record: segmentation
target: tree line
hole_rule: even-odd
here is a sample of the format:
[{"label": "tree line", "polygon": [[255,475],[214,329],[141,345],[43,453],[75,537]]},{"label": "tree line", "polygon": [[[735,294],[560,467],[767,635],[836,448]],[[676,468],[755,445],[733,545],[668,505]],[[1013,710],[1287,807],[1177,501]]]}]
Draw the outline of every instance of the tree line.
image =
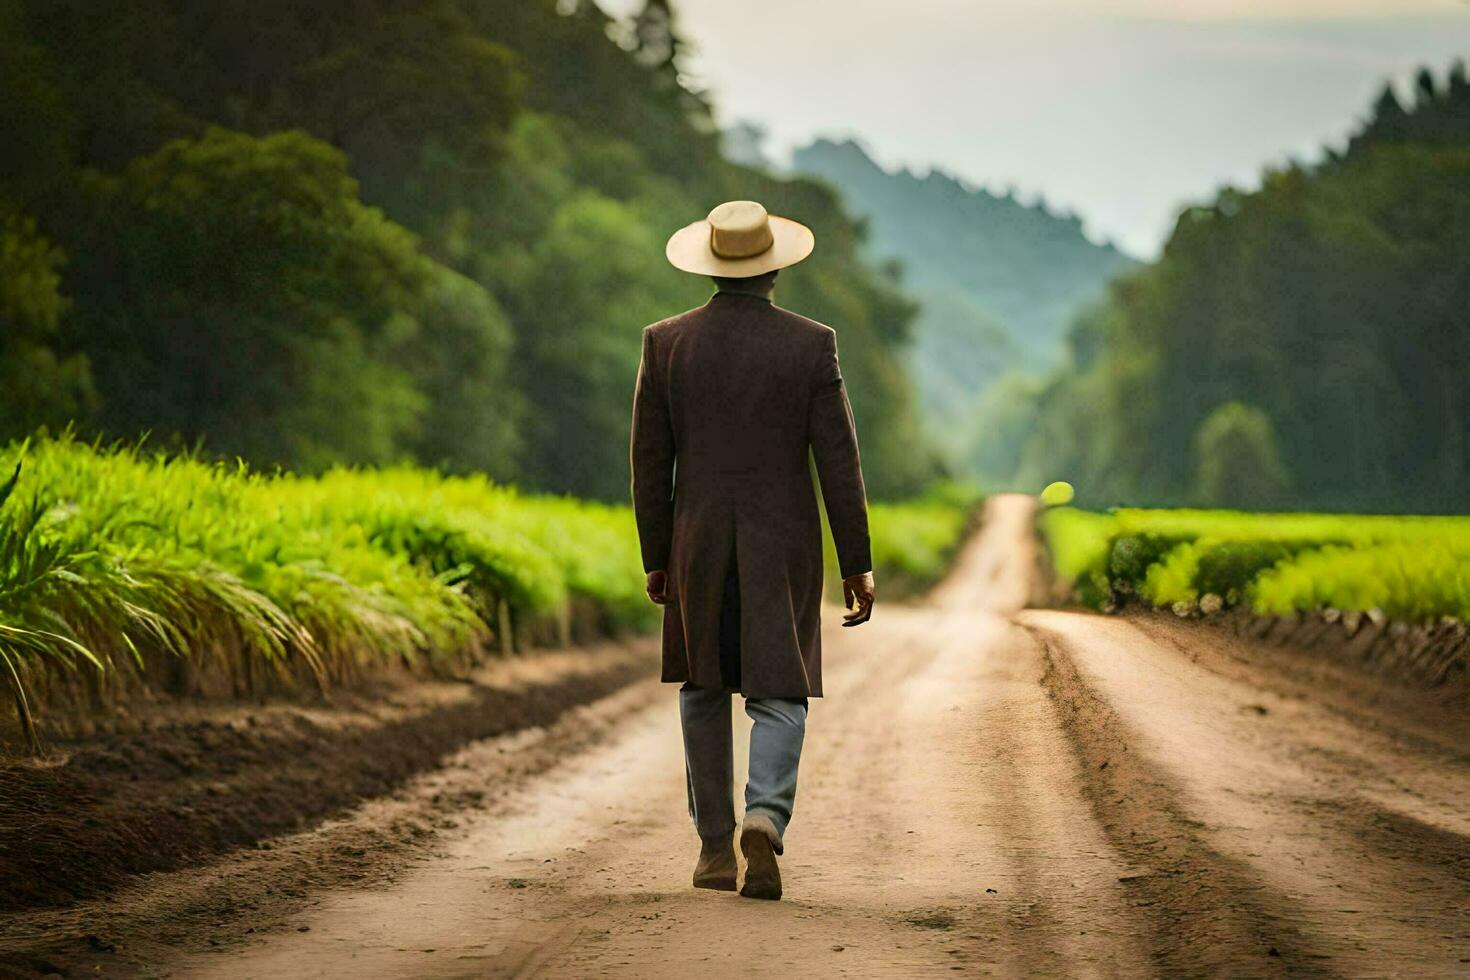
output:
[{"label": "tree line", "polygon": [[1057,368],[1067,330],[1079,312],[1097,301],[1110,281],[1138,264],[1112,246],[1090,242],[1077,215],[1053,210],[1044,199],[1028,202],[973,186],[935,167],[922,177],[908,170],[889,172],[878,165],[857,142],[817,140],[793,153],[795,169],[830,180],[871,227],[870,250],[877,259],[901,264],[906,288],[921,305],[910,362],[917,387],[920,420],[952,469],[987,483],[1008,478],[1015,468],[1016,446],[997,436],[996,427],[1041,375]]},{"label": "tree line", "polygon": [[820,246],[811,260],[782,279],[781,301],[836,326],[876,496],[910,495],[932,479],[937,466],[918,438],[910,383],[897,354],[908,341],[915,310],[891,274],[858,257],[862,232],[824,184],[773,177],[722,158],[708,99],[683,81],[684,44],[669,4],[652,0],[634,17],[614,21],[589,0],[225,0],[211,4],[150,0],[99,7],[88,0],[0,0],[0,362],[0,440],[69,424],[103,436],[198,444],[208,453],[303,469],[409,460],[590,497],[618,499],[626,493],[626,425],[642,325],[704,301],[710,285],[670,270],[662,258],[666,234],[722,199],[755,198],[814,227]]},{"label": "tree line", "polygon": [[1223,190],[1212,203],[1183,211],[1159,261],[1113,282],[1106,300],[1078,320],[1069,337],[1069,363],[1039,391],[1020,422],[1030,431],[1019,459],[1019,483],[1072,479],[1085,502],[1385,511],[1470,511],[1470,226],[1470,85],[1462,62],[1442,78],[1422,70],[1407,104],[1388,86],[1352,140],[1314,165],[1293,164],[1267,173],[1258,191]]}]

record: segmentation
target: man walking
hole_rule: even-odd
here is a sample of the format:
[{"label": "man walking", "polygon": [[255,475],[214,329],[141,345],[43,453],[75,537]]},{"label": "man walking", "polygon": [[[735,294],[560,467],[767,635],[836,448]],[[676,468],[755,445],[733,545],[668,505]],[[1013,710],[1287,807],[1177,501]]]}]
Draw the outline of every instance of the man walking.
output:
[{"label": "man walking", "polygon": [[726,202],[671,237],[665,253],[675,268],[714,278],[718,290],[706,305],[645,328],[634,406],[631,445],[632,491],[649,597],[664,607],[662,680],[681,683],[680,700],[690,811],[703,845],[694,874],[694,887],[735,890],[731,692],[740,692],[753,723],[740,846],[747,863],[742,895],[778,900],[782,886],[776,859],[793,809],[808,699],[822,696],[820,610],[823,576],[821,527],[808,457],[814,460],[844,582],[845,627],[868,622],[874,600],[865,493],[854,424],[839,367],[834,330],[771,304],[776,272],[809,256],[814,246],[813,233],[800,223],[769,214],[755,201]]}]

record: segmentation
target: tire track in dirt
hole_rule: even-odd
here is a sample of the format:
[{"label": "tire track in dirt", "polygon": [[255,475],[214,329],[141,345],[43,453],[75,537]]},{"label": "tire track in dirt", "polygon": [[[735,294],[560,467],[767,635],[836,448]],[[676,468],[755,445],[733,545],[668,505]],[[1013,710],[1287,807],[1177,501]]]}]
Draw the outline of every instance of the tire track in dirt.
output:
[{"label": "tire track in dirt", "polygon": [[1001,976],[1141,976],[1149,974],[1149,960],[1140,952],[1148,947],[1153,922],[1128,904],[1126,890],[1119,881],[1131,868],[1110,844],[1082,795],[1077,792],[1079,767],[1070,743],[1063,735],[1057,709],[1040,687],[1044,666],[1041,648],[1027,632],[1007,622],[975,683],[985,694],[976,714],[977,726],[972,746],[976,814],[988,830],[987,847],[1010,868],[1007,877],[1019,896],[998,929],[1009,958],[998,965]]},{"label": "tire track in dirt", "polygon": [[1439,977],[1463,973],[1470,958],[1470,890],[1464,873],[1470,840],[1470,770],[1455,751],[1442,749],[1421,717],[1407,717],[1400,736],[1388,712],[1377,712],[1371,726],[1353,720],[1350,691],[1324,681],[1316,690],[1277,680],[1267,653],[1256,663],[1216,644],[1211,633],[1178,629],[1163,643],[1127,620],[1031,610],[1018,618],[1046,644],[1054,667],[1046,682],[1068,708],[1073,741],[1092,767],[1086,781],[1118,847],[1133,846],[1152,869],[1181,870],[1165,862],[1182,856],[1217,871],[1214,891],[1188,892],[1193,863],[1172,880],[1154,883],[1163,911],[1194,908],[1178,921],[1186,936],[1216,910],[1237,908],[1230,933],[1275,945],[1282,966],[1310,973]]},{"label": "tire track in dirt", "polygon": [[1037,630],[1036,635],[1044,651],[1045,671],[1040,682],[1055,704],[1079,766],[1083,791],[1113,847],[1138,865],[1119,880],[1127,886],[1131,903],[1152,921],[1150,954],[1159,972],[1164,976],[1245,975],[1339,976],[1295,924],[1303,917],[1290,899],[1262,884],[1247,866],[1211,848],[1195,831],[1201,825],[1180,806],[1186,792],[1132,747],[1138,739],[1108,703],[1082,679],[1059,638]]}]

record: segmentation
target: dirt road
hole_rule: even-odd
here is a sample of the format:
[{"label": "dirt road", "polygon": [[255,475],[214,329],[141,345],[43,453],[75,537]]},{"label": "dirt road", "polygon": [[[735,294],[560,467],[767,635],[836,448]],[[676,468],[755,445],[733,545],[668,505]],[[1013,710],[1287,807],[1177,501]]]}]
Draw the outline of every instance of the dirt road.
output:
[{"label": "dirt road", "polygon": [[1030,975],[1067,976],[1445,976],[1470,973],[1470,739],[1426,716],[1406,718],[1403,704],[1359,690],[1351,678],[1245,647],[1208,628],[1050,611],[1023,611],[1033,562],[1028,500],[998,497],[950,578],[923,606],[881,607],[868,627],[828,632],[828,697],[813,703],[800,792],[783,862],[787,898],[772,904],[687,887],[697,843],[686,816],[674,689],[644,682],[618,695],[618,718],[596,744],[580,747],[487,811],[467,812],[434,855],[384,887],[324,891],[281,929],[158,964],[159,975],[222,977],[624,977]]}]

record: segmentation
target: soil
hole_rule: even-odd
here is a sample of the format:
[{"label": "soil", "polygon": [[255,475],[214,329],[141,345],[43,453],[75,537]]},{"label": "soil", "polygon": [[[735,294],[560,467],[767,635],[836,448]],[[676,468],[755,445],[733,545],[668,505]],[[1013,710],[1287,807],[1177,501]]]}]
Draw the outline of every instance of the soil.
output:
[{"label": "soil", "polygon": [[219,977],[718,977],[776,973],[815,976],[1451,976],[1470,972],[1470,718],[1420,689],[1365,680],[1340,664],[1189,623],[1022,608],[1034,587],[1030,501],[1000,496],[948,579],[923,605],[880,604],[870,625],[827,631],[827,698],[813,702],[796,811],[781,861],[785,898],[772,904],[688,887],[699,844],[688,821],[673,689],[645,679],[537,729],[475,741],[444,763],[317,827],[271,838],[199,866],[148,875],[106,898],[0,918],[0,941],[19,975]]},{"label": "soil", "polygon": [[413,774],[435,766],[445,754],[477,739],[548,723],[572,705],[589,702],[646,674],[654,654],[646,641],[634,646],[542,655],[492,663],[457,682],[401,681],[387,688],[335,691],[330,704],[164,705],[141,727],[56,746],[44,757],[0,757],[0,881],[0,912],[67,903],[106,891],[131,875],[190,866],[213,854],[307,826],[369,798],[390,792]]}]

